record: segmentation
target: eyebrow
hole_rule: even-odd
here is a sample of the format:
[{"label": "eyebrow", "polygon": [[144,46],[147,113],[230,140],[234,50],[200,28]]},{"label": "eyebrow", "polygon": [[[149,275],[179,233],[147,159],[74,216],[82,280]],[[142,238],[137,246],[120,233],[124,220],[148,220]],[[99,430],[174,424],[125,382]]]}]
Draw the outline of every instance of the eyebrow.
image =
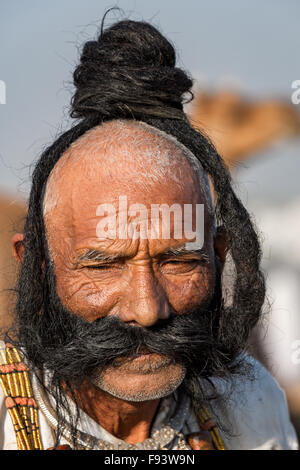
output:
[{"label": "eyebrow", "polygon": [[93,249],[90,249],[80,255],[77,259],[77,261],[90,261],[105,262],[109,262],[114,261],[123,257],[122,255],[118,254],[109,254],[102,251],[97,250]]},{"label": "eyebrow", "polygon": [[[103,251],[98,250],[94,249],[89,249],[80,255],[77,259],[78,262],[86,261],[103,262],[112,262],[117,260],[126,258],[127,256],[120,254],[110,254]],[[199,249],[187,249],[185,245],[178,247],[174,247],[168,248],[162,252],[157,255],[157,257],[173,257],[187,255],[201,256],[202,260],[209,261],[209,257],[205,252],[203,248]]]},{"label": "eyebrow", "polygon": [[159,256],[167,257],[170,256],[178,256],[187,255],[202,256],[200,257],[204,260],[210,261],[208,256],[203,248],[199,249],[187,249],[185,245],[182,246],[169,248],[159,254]]}]

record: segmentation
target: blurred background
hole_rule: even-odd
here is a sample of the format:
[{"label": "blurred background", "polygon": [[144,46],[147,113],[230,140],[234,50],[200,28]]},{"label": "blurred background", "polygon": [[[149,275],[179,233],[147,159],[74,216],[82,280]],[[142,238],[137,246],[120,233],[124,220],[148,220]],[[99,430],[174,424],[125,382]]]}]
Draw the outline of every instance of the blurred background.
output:
[{"label": "blurred background", "polygon": [[300,425],[300,159],[300,74],[299,61],[300,39],[299,32],[300,2],[296,0],[191,0],[138,1],[122,0],[111,3],[104,0],[0,0],[0,239],[0,327],[9,325],[13,299],[9,290],[14,284],[17,269],[11,257],[10,238],[16,230],[22,230],[29,188],[32,165],[42,151],[61,132],[69,127],[68,107],[72,93],[72,72],[78,61],[80,48],[83,42],[96,36],[103,14],[108,7],[119,6],[124,13],[111,12],[107,17],[106,26],[123,17],[149,21],[161,30],[178,49],[178,66],[190,71],[195,80],[194,90],[195,99],[186,109],[193,123],[204,130],[211,138],[231,170],[236,191],[250,212],[261,235],[263,250],[263,267],[268,281],[268,300],[265,317],[254,333],[252,340],[257,357],[266,365],[286,391],[292,417],[299,433]]}]

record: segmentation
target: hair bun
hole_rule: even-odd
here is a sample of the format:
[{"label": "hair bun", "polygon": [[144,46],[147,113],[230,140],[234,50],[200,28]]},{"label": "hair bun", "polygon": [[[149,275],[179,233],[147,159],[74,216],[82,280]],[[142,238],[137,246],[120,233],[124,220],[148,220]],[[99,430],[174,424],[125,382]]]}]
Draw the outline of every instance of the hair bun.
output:
[{"label": "hair bun", "polygon": [[74,71],[74,82],[76,89],[72,102],[71,117],[82,118],[90,117],[96,114],[104,119],[125,117],[134,118],[141,118],[146,115],[156,117],[183,119],[182,105],[184,100],[183,95],[191,89],[193,82],[183,70],[175,67],[175,50],[169,41],[154,27],[148,23],[125,20],[115,24],[101,33],[97,41],[89,41],[84,45],[79,66]]}]

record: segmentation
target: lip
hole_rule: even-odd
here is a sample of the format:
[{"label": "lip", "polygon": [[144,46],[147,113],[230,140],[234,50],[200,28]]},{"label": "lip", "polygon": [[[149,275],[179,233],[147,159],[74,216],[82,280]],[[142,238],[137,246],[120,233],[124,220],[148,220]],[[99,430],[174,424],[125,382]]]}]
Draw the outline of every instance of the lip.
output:
[{"label": "lip", "polygon": [[149,374],[154,373],[168,366],[172,361],[171,359],[165,356],[155,353],[147,352],[146,351],[136,357],[132,358],[121,358],[116,362],[116,367],[122,369],[122,371],[129,373],[140,374]]}]

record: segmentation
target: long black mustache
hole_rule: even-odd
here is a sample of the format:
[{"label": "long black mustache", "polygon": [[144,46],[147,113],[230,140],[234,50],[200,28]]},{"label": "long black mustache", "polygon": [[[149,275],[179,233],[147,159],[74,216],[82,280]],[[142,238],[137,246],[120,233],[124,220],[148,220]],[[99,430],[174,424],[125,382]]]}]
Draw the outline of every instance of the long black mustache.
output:
[{"label": "long black mustache", "polygon": [[[27,341],[27,352],[30,358],[34,356],[34,362],[37,367],[44,368],[54,372],[56,380],[64,380],[70,383],[77,383],[92,375],[95,371],[110,365],[115,365],[117,359],[125,357],[131,360],[146,348],[150,352],[157,353],[166,356],[176,363],[182,364],[187,370],[203,377],[215,375],[219,366],[223,372],[225,356],[220,350],[220,345],[217,338],[218,324],[221,306],[220,279],[218,280],[214,295],[207,307],[199,307],[188,313],[179,315],[173,312],[167,320],[161,321],[151,327],[146,328],[127,325],[116,317],[109,316],[100,318],[93,322],[89,322],[67,310],[60,300],[57,294],[55,277],[51,263],[46,263],[44,285],[44,310],[37,320],[32,345]],[[32,324],[29,328],[32,333]]]}]

